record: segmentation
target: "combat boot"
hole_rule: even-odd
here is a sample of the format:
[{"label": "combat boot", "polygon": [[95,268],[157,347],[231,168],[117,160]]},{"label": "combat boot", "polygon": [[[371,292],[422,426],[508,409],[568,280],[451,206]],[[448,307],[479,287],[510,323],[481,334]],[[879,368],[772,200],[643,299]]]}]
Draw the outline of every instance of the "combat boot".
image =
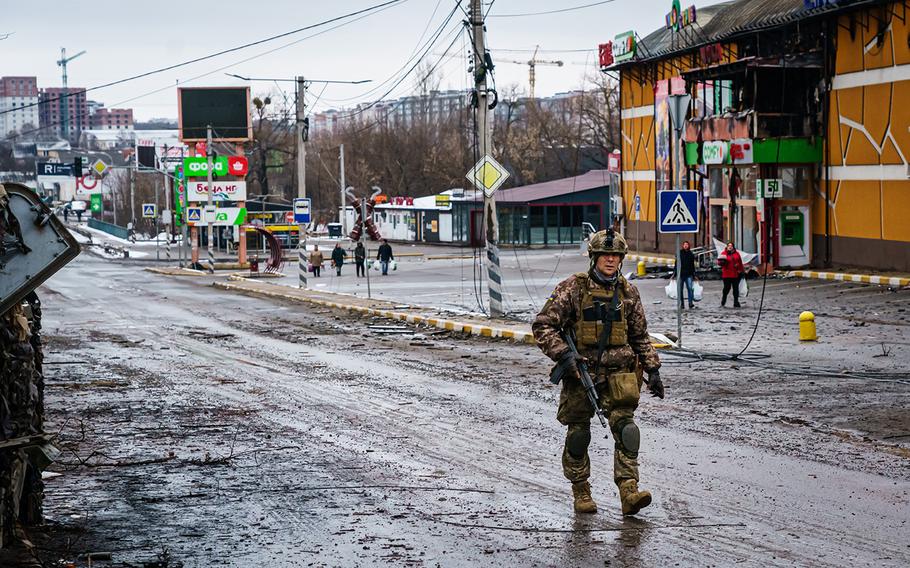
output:
[{"label": "combat boot", "polygon": [[637,485],[637,481],[633,479],[628,479],[623,481],[619,485],[619,490],[622,506],[622,511],[623,515],[634,515],[639,512],[642,508],[647,507],[653,499],[649,491],[639,491]]},{"label": "combat boot", "polygon": [[591,495],[591,491],[590,484],[586,481],[573,483],[572,487],[574,499],[574,509],[576,513],[587,514],[593,514],[597,512],[597,506]]}]

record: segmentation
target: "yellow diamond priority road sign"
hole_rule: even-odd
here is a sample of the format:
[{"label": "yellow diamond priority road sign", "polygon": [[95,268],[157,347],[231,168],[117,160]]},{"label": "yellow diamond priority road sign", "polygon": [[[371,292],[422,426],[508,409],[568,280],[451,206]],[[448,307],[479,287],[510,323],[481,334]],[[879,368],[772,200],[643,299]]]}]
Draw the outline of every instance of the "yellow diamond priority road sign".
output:
[{"label": "yellow diamond priority road sign", "polygon": [[106,173],[109,168],[110,167],[100,159],[98,159],[91,165],[91,169],[92,169],[96,176],[101,177]]},{"label": "yellow diamond priority road sign", "polygon": [[505,182],[509,175],[505,168],[489,155],[485,155],[466,175],[467,179],[477,188],[483,190],[486,197],[491,197],[496,190]]}]

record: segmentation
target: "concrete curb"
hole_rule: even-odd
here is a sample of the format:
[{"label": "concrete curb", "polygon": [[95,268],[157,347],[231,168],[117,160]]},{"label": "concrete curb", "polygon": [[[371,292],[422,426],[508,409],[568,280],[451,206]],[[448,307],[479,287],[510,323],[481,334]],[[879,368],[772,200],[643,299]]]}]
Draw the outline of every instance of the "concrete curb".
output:
[{"label": "concrete curb", "polygon": [[910,277],[893,277],[862,274],[830,272],[824,272],[803,270],[787,271],[786,276],[800,277],[804,278],[852,282],[896,286],[910,286]]},{"label": "concrete curb", "polygon": [[169,268],[147,267],[143,270],[154,273],[171,276],[209,276],[208,272],[185,268],[175,268],[171,267]]},{"label": "concrete curb", "polygon": [[[261,296],[308,303],[336,309],[340,309],[402,321],[414,324],[424,324],[441,329],[466,333],[481,337],[500,338],[533,345],[537,343],[530,331],[526,331],[462,322],[455,320],[387,310],[287,294],[279,290],[252,290],[230,282],[214,282],[214,287],[228,291],[234,291],[253,296]],[[652,344],[657,349],[675,348],[676,344],[670,339],[660,333],[650,333]],[[229,280],[235,282],[246,282],[245,278],[232,275]]]},{"label": "concrete curb", "polygon": [[251,290],[239,285],[228,282],[216,282],[212,284],[217,288],[230,291],[235,291],[251,295],[258,295],[292,301],[305,302],[326,307],[345,310],[403,321],[414,324],[423,324],[442,329],[485,337],[501,338],[531,344],[536,343],[531,333],[513,329],[503,328],[466,323],[448,319],[367,307],[293,295],[284,293],[279,290]]}]

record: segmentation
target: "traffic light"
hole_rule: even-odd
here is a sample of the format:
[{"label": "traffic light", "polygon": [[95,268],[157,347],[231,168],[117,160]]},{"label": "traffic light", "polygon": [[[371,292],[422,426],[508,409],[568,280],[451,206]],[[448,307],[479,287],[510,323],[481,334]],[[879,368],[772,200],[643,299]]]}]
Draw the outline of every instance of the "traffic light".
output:
[{"label": "traffic light", "polygon": [[75,156],[73,163],[73,173],[74,177],[79,178],[83,177],[83,158],[79,156]]}]

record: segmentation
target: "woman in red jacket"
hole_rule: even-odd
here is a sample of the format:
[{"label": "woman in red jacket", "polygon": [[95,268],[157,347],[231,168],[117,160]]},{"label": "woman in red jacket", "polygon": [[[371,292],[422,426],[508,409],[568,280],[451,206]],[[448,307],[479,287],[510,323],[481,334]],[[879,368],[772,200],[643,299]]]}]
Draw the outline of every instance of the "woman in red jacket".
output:
[{"label": "woman in red jacket", "polygon": [[745,271],[741,256],[736,249],[733,242],[728,242],[725,249],[718,257],[718,263],[721,268],[721,274],[723,281],[723,289],[721,307],[725,306],[728,294],[732,288],[733,292],[734,304],[735,309],[741,307],[739,300],[739,282]]}]

